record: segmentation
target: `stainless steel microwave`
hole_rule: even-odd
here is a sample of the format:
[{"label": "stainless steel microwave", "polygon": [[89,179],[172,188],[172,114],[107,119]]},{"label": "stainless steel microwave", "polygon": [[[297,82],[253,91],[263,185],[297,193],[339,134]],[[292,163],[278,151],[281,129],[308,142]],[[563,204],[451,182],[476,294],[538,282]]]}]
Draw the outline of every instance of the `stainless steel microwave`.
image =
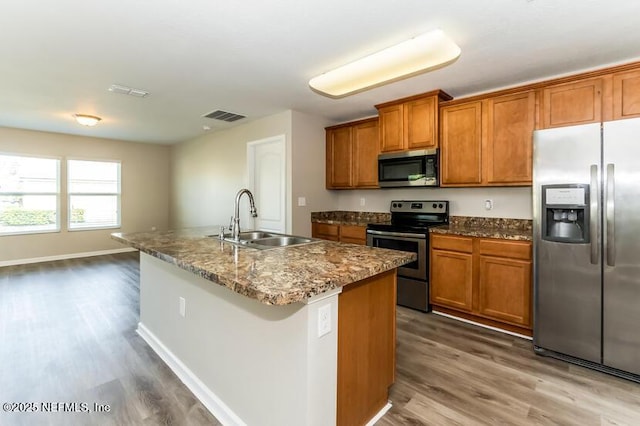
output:
[{"label": "stainless steel microwave", "polygon": [[380,187],[439,187],[438,153],[438,149],[427,149],[395,153],[381,154],[378,157],[378,179]]}]

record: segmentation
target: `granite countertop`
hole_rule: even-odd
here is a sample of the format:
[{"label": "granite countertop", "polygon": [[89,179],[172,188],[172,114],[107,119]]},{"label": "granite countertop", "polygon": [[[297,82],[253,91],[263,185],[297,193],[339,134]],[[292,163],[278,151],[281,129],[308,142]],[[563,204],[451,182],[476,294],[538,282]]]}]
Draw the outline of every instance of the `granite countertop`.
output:
[{"label": "granite countertop", "polygon": [[386,223],[390,222],[390,213],[372,212],[346,211],[325,211],[321,212],[311,212],[311,222],[331,224],[341,225],[364,226],[370,223]]},{"label": "granite countertop", "polygon": [[525,241],[532,241],[532,221],[523,219],[486,218],[476,217],[452,216],[448,225],[429,228],[431,233],[456,235],[474,237],[503,239]]},{"label": "granite countertop", "polygon": [[135,233],[115,233],[110,235],[114,239],[234,291],[268,305],[284,305],[299,302],[327,291],[347,285],[395,268],[415,260],[417,256],[413,253],[319,240],[308,244],[262,250],[244,247],[205,236],[217,233],[220,227],[203,227],[172,231]]}]

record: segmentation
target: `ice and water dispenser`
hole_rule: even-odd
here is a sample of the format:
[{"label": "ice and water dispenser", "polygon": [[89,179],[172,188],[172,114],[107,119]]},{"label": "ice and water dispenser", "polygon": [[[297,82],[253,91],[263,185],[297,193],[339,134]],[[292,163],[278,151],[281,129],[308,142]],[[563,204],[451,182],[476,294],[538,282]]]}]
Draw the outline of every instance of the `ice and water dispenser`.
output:
[{"label": "ice and water dispenser", "polygon": [[589,226],[589,184],[556,184],[556,185],[542,185],[542,240],[569,243],[590,243]]}]

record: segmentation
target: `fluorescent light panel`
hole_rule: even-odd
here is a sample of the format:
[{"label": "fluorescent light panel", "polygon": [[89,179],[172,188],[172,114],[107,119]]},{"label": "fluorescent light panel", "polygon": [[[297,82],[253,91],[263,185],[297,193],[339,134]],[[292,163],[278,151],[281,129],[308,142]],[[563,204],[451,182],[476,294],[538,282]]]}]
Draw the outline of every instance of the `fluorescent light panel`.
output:
[{"label": "fluorescent light panel", "polygon": [[434,30],[355,61],[313,78],[308,82],[312,89],[330,97],[341,97],[373,87],[425,72],[451,63],[459,57],[461,50],[442,30]]}]

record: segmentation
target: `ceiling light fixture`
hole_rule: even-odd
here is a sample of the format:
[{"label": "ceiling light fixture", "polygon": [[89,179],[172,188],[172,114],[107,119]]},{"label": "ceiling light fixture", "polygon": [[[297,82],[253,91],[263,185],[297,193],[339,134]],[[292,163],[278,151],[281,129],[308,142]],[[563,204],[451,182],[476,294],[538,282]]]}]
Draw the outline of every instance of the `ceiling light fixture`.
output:
[{"label": "ceiling light fixture", "polygon": [[96,116],[83,114],[74,114],[74,116],[77,122],[82,125],[91,127],[96,125],[100,120],[101,122],[101,118]]},{"label": "ceiling light fixture", "polygon": [[363,90],[415,75],[447,65],[459,57],[461,50],[442,30],[434,30],[380,51],[335,69],[313,78],[309,82],[310,88],[324,95],[335,98],[346,96]]}]

